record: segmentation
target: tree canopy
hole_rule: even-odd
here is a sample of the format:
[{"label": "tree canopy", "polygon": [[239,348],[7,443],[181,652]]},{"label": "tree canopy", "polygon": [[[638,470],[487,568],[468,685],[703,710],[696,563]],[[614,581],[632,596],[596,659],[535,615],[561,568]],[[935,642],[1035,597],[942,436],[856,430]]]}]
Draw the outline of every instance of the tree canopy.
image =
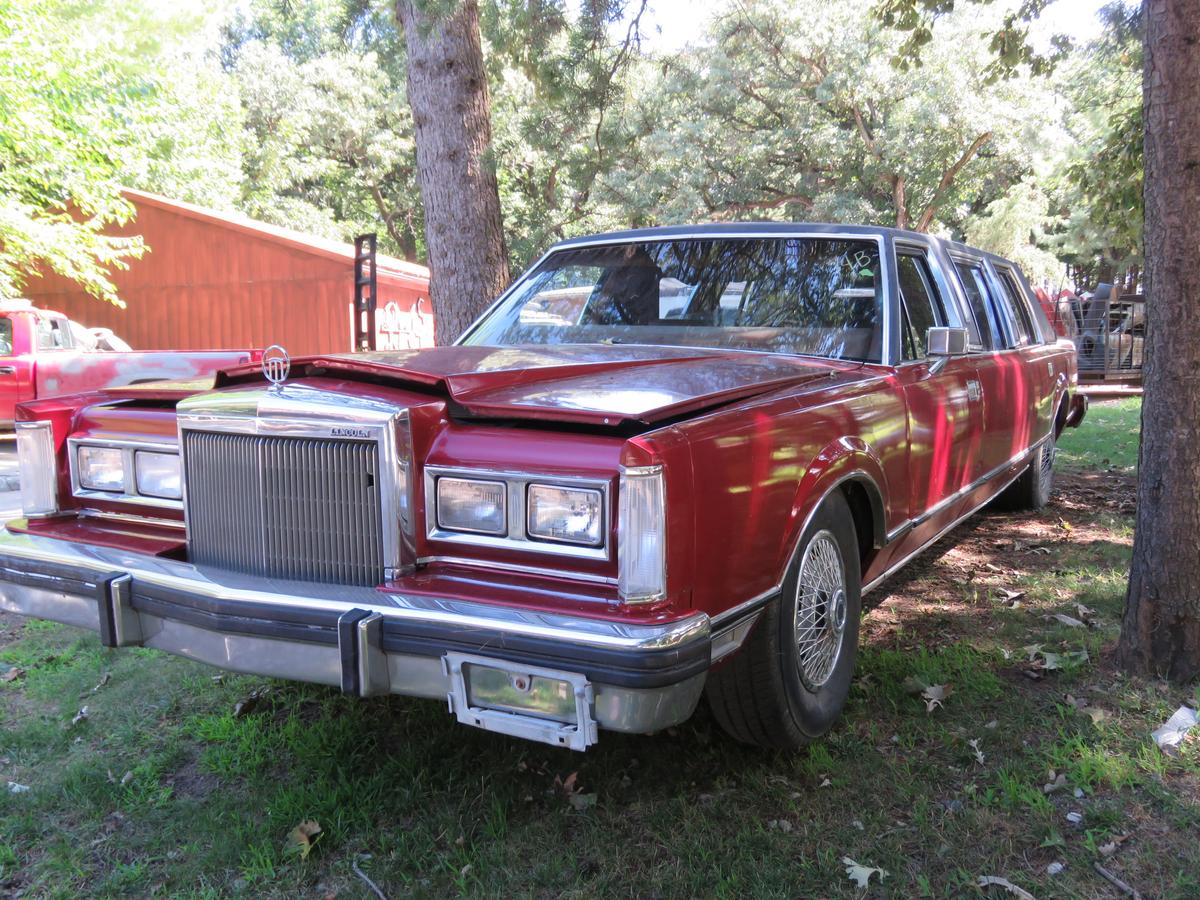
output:
[{"label": "tree canopy", "polygon": [[[697,41],[665,53],[643,46],[645,1],[485,0],[479,12],[491,100],[492,146],[510,265],[517,271],[554,240],[599,229],[706,219],[802,219],[884,223],[961,237],[1022,260],[1036,274],[1052,275],[1059,259],[1084,272],[1138,262],[1140,250],[1140,58],[1137,17],[1114,3],[1106,35],[1092,47],[1068,49],[1060,40],[1034,51],[1025,18],[1041,2],[949,4],[940,0],[853,0],[831,5],[809,0],[743,0],[717,4]],[[99,297],[115,300],[107,270],[136,256],[140,242],[107,236],[129,213],[118,186],[137,187],[337,238],[377,230],[383,251],[420,261],[426,253],[411,109],[406,95],[404,41],[391,4],[373,0],[212,0],[190,15],[141,0],[115,6],[92,0],[0,0],[0,292],[17,294],[27,273],[42,263],[77,278]]]}]

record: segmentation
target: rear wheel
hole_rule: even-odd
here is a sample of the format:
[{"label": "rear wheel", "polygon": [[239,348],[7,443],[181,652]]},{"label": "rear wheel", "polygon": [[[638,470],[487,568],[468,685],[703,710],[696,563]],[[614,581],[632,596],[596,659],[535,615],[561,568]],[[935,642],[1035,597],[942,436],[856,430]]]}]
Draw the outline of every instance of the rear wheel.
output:
[{"label": "rear wheel", "polygon": [[1034,454],[1027,469],[1007,488],[995,499],[994,504],[997,508],[1007,510],[1037,510],[1043,508],[1049,500],[1054,483],[1055,435],[1053,431]]},{"label": "rear wheel", "polygon": [[838,718],[848,694],[856,656],[860,611],[861,577],[856,533],[848,504],[839,492],[826,499],[801,537],[798,550],[786,576],[780,596],[768,604],[743,647],[727,663],[709,675],[707,694],[715,717],[724,730],[738,740],[765,747],[796,748],[822,736]]}]

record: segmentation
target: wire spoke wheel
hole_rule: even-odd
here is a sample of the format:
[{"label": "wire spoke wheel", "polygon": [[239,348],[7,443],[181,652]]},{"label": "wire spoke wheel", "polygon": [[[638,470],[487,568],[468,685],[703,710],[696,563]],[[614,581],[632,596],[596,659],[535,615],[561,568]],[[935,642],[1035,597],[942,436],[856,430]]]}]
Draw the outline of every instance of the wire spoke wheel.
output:
[{"label": "wire spoke wheel", "polygon": [[805,550],[799,571],[794,629],[800,678],[806,688],[813,692],[827,682],[835,669],[842,649],[847,617],[847,597],[843,562],[840,548],[834,535],[826,529],[815,534]]}]

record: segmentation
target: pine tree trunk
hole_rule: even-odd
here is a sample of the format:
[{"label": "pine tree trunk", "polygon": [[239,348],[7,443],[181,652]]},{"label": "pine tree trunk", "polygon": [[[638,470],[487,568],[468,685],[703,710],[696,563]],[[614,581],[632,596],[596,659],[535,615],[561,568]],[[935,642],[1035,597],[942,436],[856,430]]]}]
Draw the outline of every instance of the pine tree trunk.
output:
[{"label": "pine tree trunk", "polygon": [[1145,135],[1145,217],[1147,340],[1135,541],[1119,651],[1122,664],[1133,671],[1187,681],[1200,673],[1200,435],[1196,434],[1200,416],[1200,76],[1200,21],[1196,0],[1146,0],[1144,89]]},{"label": "pine tree trunk", "polygon": [[449,4],[445,15],[439,15],[421,0],[397,0],[397,15],[405,35],[407,54],[407,90],[414,121],[418,180],[424,207],[427,251],[431,275],[431,296],[438,344],[450,344],[504,289],[510,280],[491,144],[490,102],[481,44],[477,0],[462,0]]}]

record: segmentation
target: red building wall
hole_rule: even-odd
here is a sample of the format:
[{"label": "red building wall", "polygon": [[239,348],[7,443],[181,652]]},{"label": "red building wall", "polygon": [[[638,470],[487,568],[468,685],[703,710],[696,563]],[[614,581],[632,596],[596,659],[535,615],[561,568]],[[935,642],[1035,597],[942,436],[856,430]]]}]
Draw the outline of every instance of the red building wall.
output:
[{"label": "red building wall", "polygon": [[[352,341],[353,247],[135,192],[127,192],[138,211],[135,219],[118,231],[123,234],[142,234],[149,249],[146,254],[112,277],[127,308],[120,309],[86,295],[76,283],[48,271],[30,280],[25,293],[39,307],[58,310],[89,327],[108,327],[136,349],[236,349],[282,344],[292,356],[350,350]],[[390,335],[390,342],[418,346],[432,343],[427,269],[381,256],[377,266],[378,310],[394,302],[390,323],[414,334]]]}]

